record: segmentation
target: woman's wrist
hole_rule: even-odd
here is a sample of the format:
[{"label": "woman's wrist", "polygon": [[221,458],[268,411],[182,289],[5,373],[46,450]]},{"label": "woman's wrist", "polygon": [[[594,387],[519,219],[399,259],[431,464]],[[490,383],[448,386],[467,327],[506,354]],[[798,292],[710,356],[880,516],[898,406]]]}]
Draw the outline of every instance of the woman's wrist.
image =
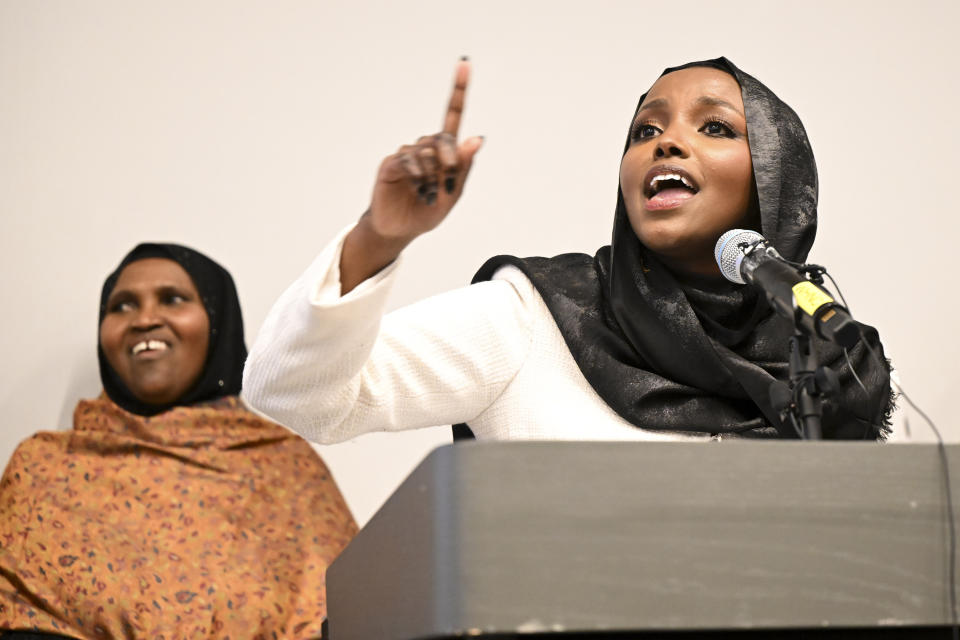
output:
[{"label": "woman's wrist", "polygon": [[402,251],[414,238],[388,237],[376,232],[370,221],[371,215],[369,209],[344,239],[340,262],[341,295],[345,295],[362,282],[375,275],[398,258]]}]

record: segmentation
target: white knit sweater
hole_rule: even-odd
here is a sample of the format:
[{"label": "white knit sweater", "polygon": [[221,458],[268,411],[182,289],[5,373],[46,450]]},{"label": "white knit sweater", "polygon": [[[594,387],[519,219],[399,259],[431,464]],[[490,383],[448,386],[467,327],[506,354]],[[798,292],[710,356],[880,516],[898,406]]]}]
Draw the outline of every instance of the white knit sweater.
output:
[{"label": "white knit sweater", "polygon": [[283,294],[271,310],[248,357],[243,380],[243,397],[254,409],[319,443],[336,443],[371,431],[394,431],[467,421],[478,439],[641,440],[709,439],[698,435],[665,434],[636,428],[608,407],[587,382],[572,357],[547,307],[528,279],[515,267],[500,268],[493,280],[431,297],[383,316],[387,294],[400,269],[400,259],[344,296],[340,297],[339,262],[345,229]]}]

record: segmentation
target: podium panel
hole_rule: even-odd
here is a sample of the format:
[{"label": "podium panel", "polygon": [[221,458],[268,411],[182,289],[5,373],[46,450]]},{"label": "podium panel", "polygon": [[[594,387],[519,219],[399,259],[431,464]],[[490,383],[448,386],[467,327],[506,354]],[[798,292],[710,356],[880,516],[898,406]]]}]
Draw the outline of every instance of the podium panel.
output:
[{"label": "podium panel", "polygon": [[[875,629],[874,637],[949,637],[949,528],[941,459],[936,446],[838,442],[730,441],[716,443],[526,442],[461,444],[438,448],[420,464],[329,569],[327,577],[329,640],[409,639],[475,636],[503,638],[576,634],[580,637],[696,637],[797,638],[819,628],[823,637],[852,637],[853,629]],[[946,447],[954,478],[960,477],[960,448]],[[960,495],[960,483],[952,483],[953,495]]]}]

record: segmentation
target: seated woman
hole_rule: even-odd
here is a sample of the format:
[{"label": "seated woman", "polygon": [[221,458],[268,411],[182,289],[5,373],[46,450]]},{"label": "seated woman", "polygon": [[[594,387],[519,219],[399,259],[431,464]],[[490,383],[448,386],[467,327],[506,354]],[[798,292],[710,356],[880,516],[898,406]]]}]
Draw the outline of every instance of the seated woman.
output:
[{"label": "seated woman", "polygon": [[326,613],[324,571],[358,529],[329,471],[310,445],[293,433],[248,411],[238,398],[246,350],[239,302],[230,273],[208,258],[184,246],[141,243],[105,281],[101,297],[98,352],[104,395],[78,403],[71,432],[39,432],[16,449],[0,482],[0,629],[44,632],[79,638],[318,637]]},{"label": "seated woman", "polygon": [[[340,235],[279,299],[262,327],[245,369],[245,397],[253,406],[313,440],[334,443],[367,432],[466,422],[479,439],[707,439],[719,437],[797,437],[794,427],[772,404],[768,393],[774,380],[786,380],[792,323],[774,314],[759,291],[723,280],[712,252],[721,233],[737,227],[758,230],[787,260],[803,261],[814,242],[818,176],[804,128],[794,112],[762,84],[723,58],[668,69],[641,98],[631,123],[621,162],[612,243],[592,255],[568,254],[549,259],[500,256],[483,265],[471,286],[416,303],[381,318],[388,288],[396,275],[400,255],[413,239],[439,225],[458,199],[481,139],[456,140],[469,72],[468,63],[460,62],[443,132],[403,147],[382,162],[369,208],[357,224]],[[883,438],[891,409],[888,369],[874,329],[861,327],[879,357],[872,357],[862,342],[847,355],[838,346],[814,339],[820,361],[838,372],[841,387],[826,402],[822,426],[825,438]]]}]

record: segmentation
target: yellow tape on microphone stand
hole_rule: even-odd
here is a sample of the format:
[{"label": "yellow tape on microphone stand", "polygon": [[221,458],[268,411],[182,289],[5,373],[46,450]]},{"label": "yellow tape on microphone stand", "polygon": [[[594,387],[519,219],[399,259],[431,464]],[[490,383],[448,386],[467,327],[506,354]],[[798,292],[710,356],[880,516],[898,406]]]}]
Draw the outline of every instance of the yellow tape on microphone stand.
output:
[{"label": "yellow tape on microphone stand", "polygon": [[803,281],[794,285],[792,289],[796,305],[809,315],[813,316],[817,309],[825,304],[834,302],[833,298],[813,283],[808,281]]}]

